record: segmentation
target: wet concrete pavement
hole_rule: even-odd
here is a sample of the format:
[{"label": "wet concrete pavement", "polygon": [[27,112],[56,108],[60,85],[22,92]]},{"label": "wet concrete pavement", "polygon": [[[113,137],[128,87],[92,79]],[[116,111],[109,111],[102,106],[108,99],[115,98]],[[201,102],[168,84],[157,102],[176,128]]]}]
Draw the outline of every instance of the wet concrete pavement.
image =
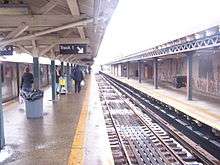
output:
[{"label": "wet concrete pavement", "polygon": [[87,124],[86,135],[86,141],[84,155],[84,164],[87,165],[113,165],[114,163],[109,141],[104,118],[103,112],[100,100],[98,96],[99,96],[98,87],[96,82],[95,77],[92,77],[92,85],[89,108],[88,111],[89,111]]},{"label": "wet concrete pavement", "polygon": [[0,164],[21,165],[46,165],[67,164],[74,135],[76,125],[77,125],[79,117],[82,107],[82,101],[85,95],[86,85],[82,90],[80,94],[69,94],[60,96],[55,102],[50,101],[51,97],[51,89],[49,88],[45,89],[44,102],[44,114],[43,118],[39,119],[27,119],[25,115],[24,106],[25,105],[21,105],[17,102],[4,106],[4,117],[5,137],[6,143],[5,150],[2,150],[0,154]]}]

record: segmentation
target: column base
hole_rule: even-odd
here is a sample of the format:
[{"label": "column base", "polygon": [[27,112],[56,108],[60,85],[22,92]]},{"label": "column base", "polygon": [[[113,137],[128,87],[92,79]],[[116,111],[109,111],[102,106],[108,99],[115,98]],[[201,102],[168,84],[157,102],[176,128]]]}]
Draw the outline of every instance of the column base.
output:
[{"label": "column base", "polygon": [[5,145],[5,138],[1,138],[0,141],[0,149],[2,149]]}]

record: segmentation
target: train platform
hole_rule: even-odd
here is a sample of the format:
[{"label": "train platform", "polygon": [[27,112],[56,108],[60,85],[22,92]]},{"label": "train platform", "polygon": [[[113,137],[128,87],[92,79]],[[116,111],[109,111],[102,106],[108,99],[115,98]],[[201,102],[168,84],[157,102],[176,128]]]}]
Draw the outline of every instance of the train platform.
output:
[{"label": "train platform", "polygon": [[220,131],[220,112],[219,110],[220,104],[219,102],[207,99],[194,97],[192,101],[188,101],[186,98],[186,94],[184,92],[180,92],[176,90],[173,90],[169,88],[166,88],[159,86],[159,89],[154,89],[154,87],[152,84],[144,82],[140,83],[136,79],[132,79],[132,78],[128,79],[125,77],[120,77],[112,75],[110,75],[110,76],[139,90],[147,94],[156,99],[169,105],[182,112],[198,121],[207,125],[210,126],[216,130]]},{"label": "train platform", "polygon": [[86,79],[86,84],[82,89],[80,94],[71,93],[57,97],[55,101],[51,101],[51,88],[49,87],[45,89],[44,96],[44,116],[40,119],[27,119],[25,115],[24,105],[16,101],[3,105],[4,113],[4,119],[6,145],[0,153],[0,164],[20,165],[39,164],[46,165],[55,164],[97,164],[113,164],[113,160],[110,147],[105,129],[105,125],[102,111],[95,83],[94,77],[89,75]]}]

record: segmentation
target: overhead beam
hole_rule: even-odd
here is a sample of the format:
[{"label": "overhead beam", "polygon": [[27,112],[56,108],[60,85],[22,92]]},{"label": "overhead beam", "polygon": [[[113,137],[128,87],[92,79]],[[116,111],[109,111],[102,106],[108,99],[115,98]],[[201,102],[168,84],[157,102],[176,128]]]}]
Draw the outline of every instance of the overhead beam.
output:
[{"label": "overhead beam", "polygon": [[82,44],[80,43],[84,44],[82,43],[86,44],[89,44],[90,42],[88,38],[84,39],[76,38],[60,38],[62,39],[58,40],[58,43],[61,44],[63,43],[64,44],[78,43]]},{"label": "overhead beam", "polygon": [[72,56],[70,56],[64,60],[70,62],[70,59],[72,59]]},{"label": "overhead beam", "polygon": [[71,29],[66,30],[63,35],[63,37],[68,37],[73,31],[72,27]]},{"label": "overhead beam", "polygon": [[[82,44],[90,44],[90,42],[88,38],[84,39],[78,38],[62,38],[47,36],[43,36],[45,37],[38,37],[34,38],[36,41],[39,47],[40,46],[46,46],[54,44],[73,44],[77,43]],[[26,40],[17,42],[16,43],[24,46],[25,47],[31,47],[32,45],[31,41],[29,40]]]},{"label": "overhead beam", "polygon": [[[54,27],[52,26],[46,26],[42,27],[30,27],[29,26],[28,31],[39,31],[48,29]],[[0,32],[8,32],[13,31],[17,29],[17,27],[0,27]]]},{"label": "overhead beam", "polygon": [[[82,26],[78,27],[77,28],[80,38],[85,39],[86,37],[84,31],[84,27]],[[68,37],[73,31],[73,29],[69,29],[65,31],[63,35],[63,37]]]},{"label": "overhead beam", "polygon": [[32,49],[32,53],[33,57],[38,57],[38,50],[37,45],[35,40],[32,40],[32,44],[33,48]]},{"label": "overhead beam", "polygon": [[48,2],[43,6],[39,9],[39,13],[42,14],[46,14],[50,11],[57,5],[56,1],[52,0],[51,0]]},{"label": "overhead beam", "polygon": [[51,50],[56,44],[53,44],[47,47],[43,50],[40,52],[40,56],[44,55],[45,54]]},{"label": "overhead beam", "polygon": [[34,34],[27,35],[22,37],[19,37],[14,39],[4,40],[0,42],[0,46],[9,44],[15,42],[25,40],[29,40],[39,36],[45,35],[53,32],[57,32],[58,31],[67,29],[79,26],[88,25],[86,24],[91,23],[93,22],[93,18],[89,18],[91,19],[86,19],[79,21],[64,25],[54,28],[49,29],[44,31],[34,33]]},{"label": "overhead beam", "polygon": [[76,54],[78,55],[74,54],[66,55],[58,54],[60,55],[56,56],[56,60],[57,59],[65,60],[70,58],[71,60],[74,59],[82,59],[86,58],[90,59],[92,57],[90,55],[84,54]]},{"label": "overhead beam", "polygon": [[71,63],[75,61],[76,59],[76,57],[72,58],[70,60]]},{"label": "overhead beam", "polygon": [[29,54],[30,54],[32,53],[23,46],[18,44],[16,46],[23,52]]},{"label": "overhead beam", "polygon": [[62,55],[59,55],[55,57],[55,59],[59,59]]},{"label": "overhead beam", "polygon": [[72,56],[69,60],[70,62],[76,59],[76,56]]},{"label": "overhead beam", "polygon": [[83,55],[74,55],[75,59],[86,59],[84,58],[89,59],[91,58],[91,56],[86,54],[85,54],[81,54]]},{"label": "overhead beam", "polygon": [[0,27],[16,27],[23,22],[24,22],[32,27],[38,27],[42,26],[45,27],[55,26],[59,26],[63,24],[71,23],[72,22],[79,21],[82,19],[88,18],[86,14],[82,14],[79,16],[75,16],[68,14],[70,15],[13,15],[15,16],[9,15],[0,15]]},{"label": "overhead beam", "polygon": [[79,34],[82,39],[83,39],[87,38],[85,36],[84,29],[81,25],[80,27],[77,27]]},{"label": "overhead beam", "polygon": [[53,60],[55,60],[55,56],[56,58],[53,48],[52,50],[51,48],[49,57]]},{"label": "overhead beam", "polygon": [[65,55],[61,56],[62,58],[61,57],[62,61],[66,61],[71,58],[72,58],[73,55]]},{"label": "overhead beam", "polygon": [[[77,0],[67,0],[68,5],[70,9],[72,15],[75,16],[79,16],[80,15],[79,6],[77,2]],[[79,34],[82,39],[85,38],[85,35],[83,27],[77,27],[77,29],[79,33]]]},{"label": "overhead beam", "polygon": [[89,61],[85,62],[81,60],[75,59],[70,62],[74,63],[78,63],[77,64],[88,66],[86,65],[88,64],[92,65],[93,63],[93,61]]},{"label": "overhead beam", "polygon": [[71,12],[72,15],[75,16],[79,16],[80,15],[79,8],[77,0],[67,0],[67,3]]},{"label": "overhead beam", "polygon": [[60,6],[67,8],[66,7],[66,1],[64,0],[56,0],[56,1],[59,5]]},{"label": "overhead beam", "polygon": [[23,21],[17,28],[9,33],[6,37],[7,39],[14,38],[15,38],[22,34],[25,30],[27,30],[29,26],[25,23]]},{"label": "overhead beam", "polygon": [[[33,47],[33,45],[23,45],[24,48],[29,50],[30,49],[34,48]],[[38,48],[44,49],[49,46],[47,45],[38,45]],[[21,43],[16,43],[16,45],[20,44]]]}]

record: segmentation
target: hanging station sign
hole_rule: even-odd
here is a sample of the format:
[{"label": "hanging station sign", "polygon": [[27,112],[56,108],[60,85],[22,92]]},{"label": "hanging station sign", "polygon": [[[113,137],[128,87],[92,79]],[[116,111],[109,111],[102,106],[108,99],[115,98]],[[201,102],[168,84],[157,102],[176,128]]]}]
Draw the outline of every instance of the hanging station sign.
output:
[{"label": "hanging station sign", "polygon": [[8,45],[6,46],[1,48],[0,46],[0,56],[14,55],[13,54],[13,46],[12,45]]},{"label": "hanging station sign", "polygon": [[86,54],[86,50],[87,44],[60,44],[59,46],[60,54]]}]

